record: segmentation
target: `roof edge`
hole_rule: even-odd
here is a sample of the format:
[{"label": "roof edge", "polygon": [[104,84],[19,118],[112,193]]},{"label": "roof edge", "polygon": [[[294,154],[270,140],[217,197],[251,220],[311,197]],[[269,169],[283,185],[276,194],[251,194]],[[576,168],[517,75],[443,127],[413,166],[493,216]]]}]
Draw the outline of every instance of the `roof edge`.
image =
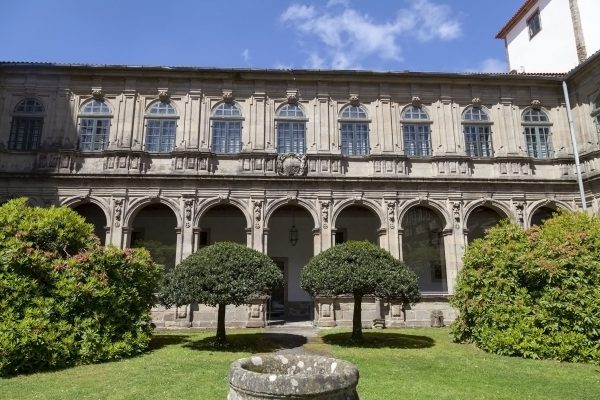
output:
[{"label": "roof edge", "polygon": [[532,9],[534,5],[536,5],[538,0],[526,0],[523,4],[515,13],[511,18],[501,29],[495,36],[496,39],[505,39],[508,33],[524,16],[528,12]]}]

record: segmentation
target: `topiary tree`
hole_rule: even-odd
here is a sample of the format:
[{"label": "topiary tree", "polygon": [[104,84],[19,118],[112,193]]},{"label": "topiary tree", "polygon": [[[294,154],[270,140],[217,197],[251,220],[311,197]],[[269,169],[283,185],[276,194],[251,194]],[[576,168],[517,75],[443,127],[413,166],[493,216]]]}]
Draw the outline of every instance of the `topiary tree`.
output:
[{"label": "topiary tree", "polygon": [[155,302],[155,294],[162,272],[145,250],[123,250],[113,247],[100,247],[92,226],[76,213],[67,207],[36,208],[27,206],[27,199],[14,199],[0,207],[0,376],[107,360],[112,360],[140,353],[146,349],[151,337],[150,308]]},{"label": "topiary tree", "polygon": [[406,303],[414,303],[420,301],[420,293],[418,288],[416,275],[402,262],[383,249],[367,241],[351,241],[335,246],[313,257],[302,271],[301,280],[301,287],[313,296],[334,296],[346,294],[351,294],[354,298],[353,328],[351,337],[353,341],[362,341],[361,310],[362,297],[370,295],[386,300],[394,300]]},{"label": "topiary tree", "polygon": [[167,306],[199,303],[218,307],[217,333],[215,340],[215,345],[222,345],[226,343],[225,320],[226,305],[231,304],[237,306],[248,303],[253,298],[269,293],[271,289],[282,282],[282,273],[276,265],[267,255],[242,245],[230,242],[219,242],[204,248],[188,257],[166,274],[161,293],[162,303]]},{"label": "topiary tree", "polygon": [[549,358],[564,361],[600,361],[600,219],[581,213],[565,212],[545,222],[542,226],[525,230],[516,225],[504,222],[488,231],[486,237],[470,244],[464,257],[464,265],[458,277],[455,294],[450,303],[459,310],[459,315],[452,327],[452,333],[456,341],[475,343],[478,347],[493,353],[531,358]]}]

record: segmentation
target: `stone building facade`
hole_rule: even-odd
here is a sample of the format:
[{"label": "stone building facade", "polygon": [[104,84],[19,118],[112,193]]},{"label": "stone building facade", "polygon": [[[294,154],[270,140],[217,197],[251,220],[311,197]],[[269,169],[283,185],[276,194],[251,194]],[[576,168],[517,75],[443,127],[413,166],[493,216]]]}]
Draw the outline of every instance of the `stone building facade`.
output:
[{"label": "stone building facade", "polygon": [[[364,301],[364,325],[383,319],[388,326],[429,324],[431,310],[442,310],[447,322],[455,317],[448,304],[466,245],[504,217],[527,227],[541,222],[557,209],[581,209],[562,81],[568,82],[576,137],[581,158],[587,206],[598,212],[600,93],[600,57],[593,57],[567,75],[414,73],[337,71],[216,69],[0,63],[0,200],[26,195],[35,205],[69,205],[94,224],[103,243],[119,246],[148,246],[167,269],[201,247],[219,240],[237,241],[270,255],[284,271],[285,284],[270,297],[228,311],[229,326],[263,326],[267,320],[311,320],[320,326],[350,325],[352,309],[351,298],[313,299],[299,287],[300,270],[310,257],[344,240],[369,239],[407,262],[417,272],[425,300],[417,305],[390,304],[374,299]],[[200,304],[174,309],[153,309],[156,326],[214,326],[217,312]]]}]

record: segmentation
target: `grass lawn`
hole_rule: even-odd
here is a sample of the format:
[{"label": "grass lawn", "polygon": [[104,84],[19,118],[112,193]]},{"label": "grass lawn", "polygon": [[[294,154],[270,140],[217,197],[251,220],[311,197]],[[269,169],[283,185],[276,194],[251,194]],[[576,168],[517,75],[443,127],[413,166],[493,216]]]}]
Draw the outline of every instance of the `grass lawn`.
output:
[{"label": "grass lawn", "polygon": [[[311,342],[305,345],[306,349],[330,354],[354,362],[360,369],[359,392],[362,400],[415,399],[600,399],[600,366],[528,360],[490,355],[468,345],[458,345],[450,342],[447,329],[422,329],[365,331],[366,341],[362,347],[349,347],[344,344],[349,334],[338,330],[322,330],[323,343]],[[0,399],[140,399],[149,398],[164,399],[225,400],[228,389],[227,377],[229,362],[252,353],[275,351],[278,346],[256,330],[228,330],[233,346],[225,351],[212,349],[208,343],[214,332],[168,332],[155,335],[150,352],[142,356],[117,362],[77,367],[60,371],[19,376],[8,379],[0,379]]]}]

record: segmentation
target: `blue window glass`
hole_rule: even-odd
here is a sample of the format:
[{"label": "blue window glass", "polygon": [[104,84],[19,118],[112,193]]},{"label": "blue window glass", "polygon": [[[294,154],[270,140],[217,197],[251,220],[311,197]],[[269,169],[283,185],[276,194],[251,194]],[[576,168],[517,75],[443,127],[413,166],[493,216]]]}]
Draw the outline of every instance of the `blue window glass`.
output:
[{"label": "blue window glass", "polygon": [[277,133],[278,153],[294,153],[301,154],[305,153],[306,148],[305,139],[306,122],[304,113],[298,105],[294,104],[286,104],[280,108],[277,114]]},{"label": "blue window glass", "polygon": [[176,131],[177,123],[176,116],[177,114],[175,108],[168,102],[159,101],[152,104],[148,109],[146,123],[146,127],[145,150],[149,152],[164,153],[172,152],[175,148],[176,138]]},{"label": "blue window glass", "polygon": [[403,112],[401,116],[402,120],[402,125],[404,148],[405,154],[409,156],[431,156],[431,138],[429,122],[429,117],[423,108],[414,106],[408,106]]},{"label": "blue window glass", "polygon": [[362,107],[355,105],[348,105],[342,109],[340,113],[341,147],[342,154],[352,156],[365,155],[369,155],[369,123],[367,114]]},{"label": "blue window glass", "polygon": [[548,117],[544,111],[537,109],[530,108],[523,113],[523,124],[527,150],[529,157],[540,159],[553,158],[550,129],[551,124]]},{"label": "blue window glass", "polygon": [[474,157],[486,158],[493,156],[493,150],[491,132],[491,125],[489,116],[483,108],[477,107],[468,107],[463,113],[463,130],[465,141],[465,151],[469,156]]},{"label": "blue window glass", "polygon": [[83,151],[100,151],[105,149],[108,144],[109,138],[111,111],[109,106],[103,100],[93,100],[83,105],[80,111],[79,128],[79,149]]},{"label": "blue window glass", "polygon": [[30,151],[38,149],[43,125],[43,114],[44,110],[42,104],[36,99],[30,98],[20,101],[15,107],[12,120],[8,146],[9,150],[22,151]]},{"label": "blue window glass", "polygon": [[239,107],[234,103],[221,103],[213,110],[212,125],[212,142],[211,147],[213,152],[223,154],[232,154],[239,153],[241,149],[242,116]]}]

